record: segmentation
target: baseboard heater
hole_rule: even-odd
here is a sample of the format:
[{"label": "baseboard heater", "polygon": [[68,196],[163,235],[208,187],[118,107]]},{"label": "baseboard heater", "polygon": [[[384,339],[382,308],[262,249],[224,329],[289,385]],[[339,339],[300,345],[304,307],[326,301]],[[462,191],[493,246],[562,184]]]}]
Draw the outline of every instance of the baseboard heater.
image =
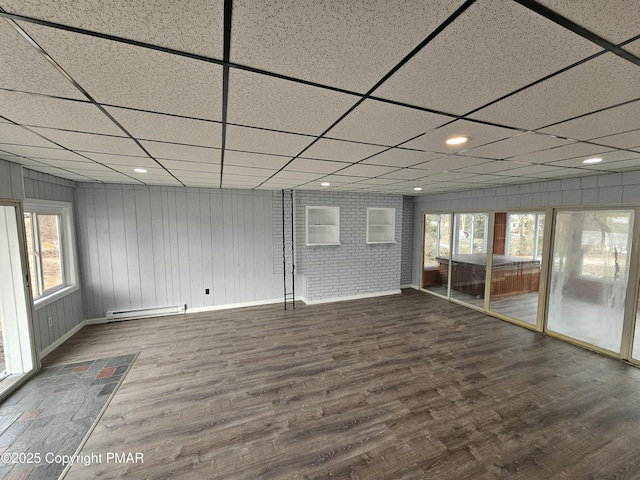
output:
[{"label": "baseboard heater", "polygon": [[176,306],[143,308],[124,310],[106,311],[106,317],[108,321],[113,321],[133,319],[161,316],[183,314],[186,312],[186,305],[174,305]]}]

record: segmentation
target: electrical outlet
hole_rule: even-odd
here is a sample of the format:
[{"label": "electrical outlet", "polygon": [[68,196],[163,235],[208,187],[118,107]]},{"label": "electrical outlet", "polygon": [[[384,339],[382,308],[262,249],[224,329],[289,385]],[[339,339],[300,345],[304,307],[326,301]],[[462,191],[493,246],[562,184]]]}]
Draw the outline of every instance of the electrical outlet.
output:
[{"label": "electrical outlet", "polygon": [[205,294],[208,295],[210,294],[210,289],[208,288],[206,289],[205,290]]},{"label": "electrical outlet", "polygon": [[53,322],[52,317],[48,317],[48,325],[49,327],[53,327]]}]

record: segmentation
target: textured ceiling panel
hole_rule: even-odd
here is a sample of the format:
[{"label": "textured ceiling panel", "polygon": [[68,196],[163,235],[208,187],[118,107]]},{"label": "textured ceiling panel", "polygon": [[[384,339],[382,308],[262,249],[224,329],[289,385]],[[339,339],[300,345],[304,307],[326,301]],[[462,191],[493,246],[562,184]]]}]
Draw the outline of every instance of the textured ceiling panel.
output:
[{"label": "textured ceiling panel", "polygon": [[552,137],[552,136],[528,133],[519,135],[483,146],[467,150],[463,153],[477,157],[484,157],[498,159],[507,158],[535,151],[573,143],[572,141]]},{"label": "textured ceiling panel", "polygon": [[302,156],[306,158],[333,160],[348,162],[355,162],[385,150],[385,147],[375,146],[342,141],[325,139],[321,139],[305,151]]},{"label": "textured ceiling panel", "polygon": [[55,148],[32,147],[30,146],[6,144],[0,144],[0,150],[11,154],[34,158],[43,158],[58,159],[83,161],[84,159],[80,156],[72,152],[63,149]]},{"label": "textured ceiling panel", "polygon": [[341,169],[349,165],[349,163],[308,159],[302,158],[296,158],[286,167],[286,171],[305,172],[320,173],[329,174]]},{"label": "textured ceiling panel", "polygon": [[611,150],[610,148],[580,142],[558,147],[516,156],[509,160],[535,164],[552,162],[560,160],[595,154]]},{"label": "textured ceiling panel", "polygon": [[131,107],[153,111],[217,120],[221,119],[222,67],[156,51],[55,29],[30,24],[23,26],[42,47],[52,57],[98,102]]},{"label": "textured ceiling panel", "polygon": [[617,148],[633,148],[637,149],[640,145],[640,129],[639,129],[628,132],[599,138],[592,140],[593,142]]},{"label": "textured ceiling panel", "polygon": [[156,162],[152,159],[148,157],[119,155],[108,154],[93,152],[83,152],[82,155],[101,163],[120,165],[128,165],[136,167],[157,166]]},{"label": "textured ceiling panel", "polygon": [[359,98],[349,95],[320,89],[297,83],[234,69],[230,70],[229,103],[227,120],[231,123],[260,127],[291,132],[318,135],[322,133],[352,106]]},{"label": "textured ceiling panel", "polygon": [[419,169],[424,168],[431,170],[447,171],[476,165],[480,165],[491,161],[491,160],[460,156],[452,155],[433,160],[432,160],[414,167]]},{"label": "textured ceiling panel", "polygon": [[604,170],[615,171],[636,170],[640,169],[640,156],[637,158],[627,160],[623,160],[604,164],[586,165],[582,168],[589,170]]},{"label": "textured ceiling panel", "polygon": [[399,167],[406,167],[419,164],[443,156],[439,153],[398,149],[397,148],[381,152],[363,161],[362,164],[367,164]]},{"label": "textured ceiling panel", "polygon": [[428,2],[375,0],[356,0],[345,2],[318,2],[310,0],[285,0],[274,2],[267,0],[236,0],[233,5],[233,15],[231,61],[249,65],[308,80],[365,93],[372,86],[462,4],[461,0],[436,0]]},{"label": "textured ceiling panel", "polygon": [[523,167],[523,164],[509,161],[497,160],[490,162],[464,167],[459,168],[459,171],[463,172],[479,174],[489,174],[500,173],[505,170],[519,168]]},{"label": "textured ceiling panel", "polygon": [[226,148],[234,150],[270,154],[295,156],[311,142],[311,138],[306,136],[267,131],[258,129],[230,125],[227,127]]},{"label": "textured ceiling panel", "polygon": [[40,128],[34,127],[33,130],[45,137],[71,150],[93,152],[107,153],[119,155],[143,155],[144,153],[136,143],[129,138],[65,131],[45,128]]},{"label": "textured ceiling panel", "polygon": [[57,146],[35,134],[20,126],[6,123],[0,123],[0,143],[37,146],[53,148],[57,148]]},{"label": "textured ceiling panel", "polygon": [[398,169],[391,167],[380,166],[372,165],[357,164],[346,167],[339,172],[342,175],[356,176],[363,177],[375,177],[389,173],[390,173]]},{"label": "textured ceiling panel", "polygon": [[215,163],[220,163],[221,152],[219,149],[166,143],[151,141],[143,141],[142,144],[149,152],[153,157],[157,158]]},{"label": "textured ceiling panel", "polygon": [[[559,122],[640,97],[640,77],[637,66],[611,53],[607,53],[578,66],[477,112],[471,117],[527,129],[539,129],[553,123]],[[576,88],[579,84],[589,88]]]},{"label": "textured ceiling panel", "polygon": [[77,2],[68,0],[47,3],[40,0],[2,0],[2,6],[7,12],[32,17],[161,46],[220,58],[222,57],[223,15],[223,0],[183,0],[178,4],[172,0],[155,0],[151,2],[124,0],[107,1],[103,0],[83,0],[80,8]]},{"label": "textured ceiling panel", "polygon": [[[514,130],[486,125],[480,123],[463,120],[459,120],[434,130],[402,146],[409,148],[414,148],[446,153],[455,153],[517,135],[522,132]],[[446,140],[455,137],[467,137],[468,141],[462,144],[456,145],[446,145]]]},{"label": "textured ceiling panel", "polygon": [[429,171],[407,168],[386,174],[380,176],[379,179],[384,180],[412,180],[419,179],[425,177],[429,175]]},{"label": "textured ceiling panel", "polygon": [[277,170],[261,168],[249,167],[237,166],[225,164],[224,169],[225,177],[226,179],[226,175],[231,175],[238,176],[245,175],[249,177],[262,177],[266,179],[277,172]]},{"label": "textured ceiling panel", "polygon": [[80,131],[102,133],[116,135],[121,135],[122,131],[112,122],[95,106],[89,103],[64,100],[0,90],[0,114],[19,124],[50,127]]},{"label": "textured ceiling panel", "polygon": [[220,170],[220,163],[193,162],[176,160],[160,159],[159,162],[165,167],[175,174],[181,174],[186,171],[190,172],[213,173],[219,174]]},{"label": "textured ceiling panel", "polygon": [[450,121],[450,117],[439,115],[373,100],[366,100],[327,133],[327,137],[394,146],[404,142],[411,138],[431,130]]},{"label": "textured ceiling panel", "polygon": [[609,41],[613,43],[620,43],[638,34],[638,19],[640,19],[640,2],[633,0],[618,0],[596,1],[591,2],[570,0],[538,0],[539,3]]},{"label": "textured ceiling panel", "polygon": [[204,146],[220,147],[222,134],[221,123],[209,121],[191,119],[167,115],[117,108],[107,107],[107,111],[133,136],[139,139],[154,140]]},{"label": "textured ceiling panel", "polygon": [[638,153],[627,151],[616,150],[614,151],[607,151],[589,155],[585,155],[573,158],[550,162],[550,165],[569,167],[590,168],[591,165],[582,163],[584,160],[592,158],[602,158],[602,162],[597,164],[598,168],[608,167],[618,161],[633,159],[638,158]]},{"label": "textured ceiling panel", "polygon": [[225,165],[232,165],[237,166],[261,168],[278,170],[283,167],[290,161],[290,157],[286,156],[270,155],[251,153],[231,151],[227,150],[225,153]]},{"label": "textured ceiling panel", "polygon": [[0,88],[11,89],[74,98],[83,98],[79,91],[63,76],[39,53],[7,22],[3,20],[0,23],[0,57],[4,66],[0,69]]},{"label": "textured ceiling panel", "polygon": [[640,100],[634,102],[588,115],[572,120],[560,123],[541,130],[543,132],[579,140],[585,140],[628,131],[636,128],[640,128]]},{"label": "textured ceiling panel", "polygon": [[477,2],[466,12],[388,80],[374,95],[460,115],[468,112],[528,84],[534,79],[543,77],[601,50],[590,42],[556,25],[516,3],[502,0],[487,0]]}]

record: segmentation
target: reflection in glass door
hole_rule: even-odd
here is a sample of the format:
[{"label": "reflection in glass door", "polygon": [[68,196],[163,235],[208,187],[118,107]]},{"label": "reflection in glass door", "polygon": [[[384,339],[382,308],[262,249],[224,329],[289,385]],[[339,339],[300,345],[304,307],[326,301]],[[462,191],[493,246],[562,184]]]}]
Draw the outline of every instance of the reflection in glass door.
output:
[{"label": "reflection in glass door", "polygon": [[484,308],[484,297],[486,272],[489,216],[485,213],[460,213],[454,215],[453,244],[453,252],[451,258],[451,297],[469,304]]},{"label": "reflection in glass door", "polygon": [[448,288],[448,267],[450,255],[451,219],[451,214],[426,214],[424,220],[424,244],[423,267],[422,287],[427,290],[438,294],[446,296]]},{"label": "reflection in glass door", "polygon": [[520,213],[499,212],[495,214],[491,273],[490,310],[524,322],[532,325],[536,324],[538,307],[540,278],[543,254],[544,222],[545,216],[542,212]]},{"label": "reflection in glass door", "polygon": [[629,271],[629,261],[634,215],[633,210],[593,210],[589,211],[559,211],[556,215],[556,220],[548,300],[547,329],[575,339],[616,353],[620,353],[624,315],[624,307]]}]

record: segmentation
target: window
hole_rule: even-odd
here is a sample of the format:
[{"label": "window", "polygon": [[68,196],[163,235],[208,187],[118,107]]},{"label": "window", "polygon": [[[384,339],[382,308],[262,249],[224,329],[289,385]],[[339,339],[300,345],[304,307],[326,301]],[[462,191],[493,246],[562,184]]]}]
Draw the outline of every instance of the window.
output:
[{"label": "window", "polygon": [[507,223],[508,229],[505,236],[505,251],[508,256],[528,258],[536,260],[541,260],[542,252],[544,221],[544,213],[521,213],[515,214],[509,213]]},{"label": "window", "polygon": [[71,204],[61,202],[25,201],[24,208],[24,221],[29,261],[30,279],[32,295],[36,306],[43,306],[78,288],[77,280],[71,209]]}]

